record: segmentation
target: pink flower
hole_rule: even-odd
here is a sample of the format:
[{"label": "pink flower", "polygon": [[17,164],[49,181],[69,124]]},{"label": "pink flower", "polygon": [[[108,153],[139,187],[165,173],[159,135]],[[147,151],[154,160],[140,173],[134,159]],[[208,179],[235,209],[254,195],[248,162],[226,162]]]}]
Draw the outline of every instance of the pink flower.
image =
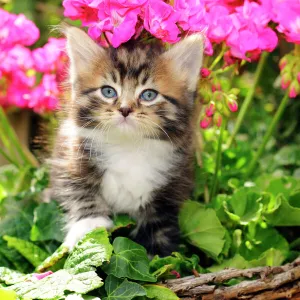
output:
[{"label": "pink flower", "polygon": [[202,1],[198,0],[176,0],[174,5],[175,9],[179,16],[178,23],[179,26],[184,30],[190,32],[201,32],[207,28],[207,24],[205,22],[205,17],[206,13],[204,5]]},{"label": "pink flower", "polygon": [[0,49],[7,49],[17,44],[20,44],[25,46],[29,46],[36,42],[39,37],[39,30],[34,23],[26,18],[23,14],[17,15],[9,13],[2,9],[0,9]]},{"label": "pink flower", "polygon": [[208,33],[208,37],[211,42],[214,42],[219,43],[225,40],[233,28],[232,20],[229,15],[229,11],[223,6],[213,6],[207,14],[206,17],[206,21],[209,25]]},{"label": "pink flower", "polygon": [[81,20],[84,26],[85,26],[98,21],[98,10],[97,6],[104,0],[64,0],[63,3],[64,8],[65,8],[64,12],[64,16],[68,17],[73,20]]},{"label": "pink flower", "polygon": [[53,74],[45,74],[42,79],[42,82],[32,91],[31,96],[29,100],[28,105],[29,108],[33,108],[35,112],[41,113],[41,112],[54,110],[58,107],[58,103],[59,91],[58,86],[55,75]]},{"label": "pink flower", "polygon": [[300,6],[299,1],[291,0],[281,1],[283,0],[272,0],[273,18],[274,22],[278,23],[277,30],[285,35],[286,40],[293,43],[300,43]]},{"label": "pink flower", "polygon": [[145,29],[149,31],[152,34],[159,39],[163,40],[164,42],[173,43],[179,41],[179,36],[180,32],[176,24],[179,19],[179,15],[175,12],[172,6],[167,4],[162,1],[156,0],[149,0],[149,1],[145,9],[144,25]]},{"label": "pink flower", "polygon": [[65,43],[66,43],[65,39],[63,39],[49,38],[48,43],[43,46],[43,47],[33,50],[32,54],[35,65],[35,68],[40,72],[49,72],[54,71],[58,69],[60,71],[63,67],[62,68],[61,63],[62,59],[65,63],[66,58],[65,49]]}]

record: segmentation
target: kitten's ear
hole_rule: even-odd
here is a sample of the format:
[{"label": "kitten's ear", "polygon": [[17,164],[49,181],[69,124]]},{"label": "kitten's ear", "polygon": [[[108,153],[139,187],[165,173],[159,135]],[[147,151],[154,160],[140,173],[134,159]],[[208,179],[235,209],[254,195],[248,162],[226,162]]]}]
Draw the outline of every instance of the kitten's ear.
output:
[{"label": "kitten's ear", "polygon": [[76,27],[64,24],[61,26],[61,30],[66,37],[67,41],[67,52],[70,59],[70,66],[71,78],[83,72],[87,72],[95,60],[100,56],[104,54],[104,50],[98,45],[82,30]]},{"label": "kitten's ear", "polygon": [[204,41],[204,36],[201,34],[194,34],[185,38],[181,41],[176,44],[169,50],[163,54],[166,59],[173,61],[173,65],[175,69],[179,76],[183,76],[186,81],[188,85],[188,90],[195,91],[199,77],[200,71],[202,64],[203,59]]}]

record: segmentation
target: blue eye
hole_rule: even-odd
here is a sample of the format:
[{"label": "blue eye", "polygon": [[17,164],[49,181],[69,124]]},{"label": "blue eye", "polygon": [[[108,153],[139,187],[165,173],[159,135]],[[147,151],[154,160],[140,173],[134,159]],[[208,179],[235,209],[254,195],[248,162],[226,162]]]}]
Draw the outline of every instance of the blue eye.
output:
[{"label": "blue eye", "polygon": [[141,99],[145,101],[151,101],[155,99],[157,97],[158,93],[159,92],[155,92],[157,91],[150,89],[146,89],[148,90],[145,90],[141,93],[140,98]]},{"label": "blue eye", "polygon": [[109,86],[105,86],[101,88],[101,92],[104,97],[107,98],[113,98],[117,97],[117,93],[115,89]]}]

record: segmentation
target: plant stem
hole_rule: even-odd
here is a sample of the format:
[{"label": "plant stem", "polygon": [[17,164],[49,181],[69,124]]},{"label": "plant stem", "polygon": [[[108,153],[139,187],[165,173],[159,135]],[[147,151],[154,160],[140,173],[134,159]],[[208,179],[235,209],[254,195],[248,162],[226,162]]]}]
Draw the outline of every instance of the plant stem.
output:
[{"label": "plant stem", "polygon": [[222,151],[223,137],[224,132],[227,123],[226,120],[223,120],[220,130],[218,141],[217,153],[215,170],[212,184],[210,194],[210,201],[212,200],[216,192],[217,188],[219,171],[221,166]]},{"label": "plant stem", "polygon": [[231,147],[232,144],[238,132],[246,114],[253,99],[255,91],[257,86],[265,64],[269,53],[267,52],[263,52],[262,54],[255,73],[255,77],[253,85],[249,90],[245,99],[242,105],[236,121],[234,129],[232,134],[228,141],[227,146],[227,148]]},{"label": "plant stem", "polygon": [[245,177],[249,177],[253,172],[255,168],[258,161],[263,153],[265,149],[265,147],[273,133],[275,128],[279,121],[287,105],[289,99],[288,95],[288,91],[286,93],[281,101],[280,105],[275,114],[263,138],[263,140],[259,148],[249,166],[248,170]]},{"label": "plant stem", "polygon": [[209,70],[213,70],[213,69],[218,63],[222,58],[226,50],[226,47],[224,43],[222,46],[222,48],[219,54],[218,55],[212,63],[209,68]]},{"label": "plant stem", "polygon": [[5,151],[0,148],[0,155],[1,155],[10,163],[16,166],[17,167],[19,167],[19,163],[13,160]]},{"label": "plant stem", "polygon": [[32,165],[32,163],[25,153],[20,143],[16,134],[10,124],[4,112],[2,107],[0,105],[0,124],[3,135],[7,135],[5,136],[9,139],[10,145],[15,147],[16,152],[20,157],[23,161],[23,162],[27,164]]}]

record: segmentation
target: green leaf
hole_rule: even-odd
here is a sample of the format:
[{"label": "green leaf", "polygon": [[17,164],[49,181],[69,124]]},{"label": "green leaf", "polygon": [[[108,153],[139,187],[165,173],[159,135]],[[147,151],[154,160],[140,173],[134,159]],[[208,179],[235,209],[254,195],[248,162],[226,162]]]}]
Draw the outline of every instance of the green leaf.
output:
[{"label": "green leaf", "polygon": [[63,242],[64,235],[62,231],[64,220],[63,214],[60,209],[56,202],[53,201],[49,203],[41,203],[34,211],[34,216],[33,225],[31,229],[30,236],[31,241],[39,241],[56,240],[59,242]]},{"label": "green leaf", "polygon": [[94,271],[86,272],[78,274],[72,274],[66,270],[60,270],[40,280],[37,280],[32,277],[32,279],[27,279],[26,281],[18,283],[8,287],[9,290],[13,290],[17,293],[19,297],[33,299],[49,299],[60,298],[65,296],[65,291],[74,292],[80,294],[85,294],[89,292],[102,286],[103,284],[102,280]]},{"label": "green leaf", "polygon": [[6,242],[1,238],[0,239],[0,253],[3,256],[12,264],[14,268],[23,273],[30,272],[32,272],[34,268],[32,266],[19,252],[14,249],[8,247]]},{"label": "green leaf", "polygon": [[13,291],[7,290],[0,288],[0,299],[3,300],[17,300],[17,294]]},{"label": "green leaf", "polygon": [[26,277],[26,275],[17,271],[4,267],[0,267],[0,282],[4,282],[7,285],[9,285],[17,283],[17,282],[24,281],[24,277]]},{"label": "green leaf", "polygon": [[97,228],[89,233],[82,239],[79,241],[67,259],[64,266],[65,269],[73,269],[73,272],[78,273],[84,271],[92,270],[96,267],[100,267],[104,261],[109,261],[112,253],[112,247],[109,241],[108,234],[105,228]]},{"label": "green leaf", "polygon": [[[277,206],[277,209],[270,214],[266,214],[265,217],[268,223],[273,225],[276,226],[300,226],[300,206],[299,208],[300,200],[300,194],[296,194],[292,195],[291,198],[293,205],[290,204],[286,198],[282,195],[278,195],[276,199],[276,200],[281,204]],[[297,195],[297,197],[294,196]]]},{"label": "green leaf", "polygon": [[278,165],[285,166],[291,165],[292,166],[300,166],[300,149],[299,145],[288,145],[290,146],[285,146],[280,149],[276,154],[274,158],[274,160]]},{"label": "green leaf", "polygon": [[179,300],[179,299],[175,293],[169,289],[165,287],[158,285],[150,285],[148,284],[143,286],[146,289],[147,293],[147,297],[156,300],[162,300],[160,299],[167,300]]},{"label": "green leaf", "polygon": [[0,235],[7,235],[29,240],[29,236],[31,228],[33,224],[33,212],[36,205],[33,201],[17,201],[13,198],[6,198],[1,205],[2,215],[3,213],[4,218],[1,218],[0,227]]},{"label": "green leaf", "polygon": [[261,215],[263,209],[263,205],[259,202],[262,198],[261,195],[255,192],[248,188],[244,187],[235,191],[232,197],[228,197],[226,202],[223,203],[226,214],[227,213],[231,220],[236,222],[242,225],[246,225],[252,221],[258,221]]},{"label": "green leaf", "polygon": [[256,259],[247,261],[243,256],[239,255],[241,254],[236,254],[233,258],[225,260],[222,264],[211,266],[213,267],[211,267],[207,269],[211,272],[215,272],[223,270],[226,268],[231,268],[244,269],[263,266],[280,266],[285,259],[285,255],[283,255],[281,251],[276,249],[270,248],[272,249],[269,249]]},{"label": "green leaf", "polygon": [[68,249],[66,246],[62,245],[53,253],[53,254],[45,259],[36,269],[39,272],[44,272],[49,269],[56,265],[59,262],[65,257],[66,257],[68,253]]},{"label": "green leaf", "polygon": [[4,236],[3,239],[8,242],[8,247],[16,249],[19,253],[27,259],[32,265],[36,267],[42,263],[48,256],[48,253],[43,250],[39,247],[30,242],[17,238],[9,236]]},{"label": "green leaf", "polygon": [[149,260],[145,248],[127,238],[122,237],[118,237],[113,241],[114,254],[111,259],[110,263],[102,267],[105,272],[109,275],[113,275],[119,278],[126,277],[135,280],[155,282],[156,278],[149,273]]},{"label": "green leaf", "polygon": [[146,290],[140,285],[136,283],[132,282],[131,282],[126,279],[125,280],[117,278],[111,275],[110,275],[106,278],[105,283],[105,289],[107,293],[107,297],[104,298],[104,300],[130,300],[136,297],[146,295]]},{"label": "green leaf", "polygon": [[280,235],[275,229],[271,228],[261,228],[260,226],[256,226],[255,230],[246,234],[246,238],[240,246],[239,252],[247,261],[258,259],[265,252],[271,248],[281,251],[283,257],[287,257],[289,249],[288,243],[283,236]]},{"label": "green leaf", "polygon": [[134,226],[136,222],[127,215],[123,214],[119,215],[117,215],[113,217],[114,226],[111,230],[111,232],[115,232],[115,231],[120,229],[123,228],[128,228]]},{"label": "green leaf", "polygon": [[186,238],[188,242],[204,251],[211,257],[216,258],[222,251],[225,241],[225,230],[218,219],[214,210],[203,207],[200,203],[193,201],[185,201],[179,215],[179,222],[180,228],[184,237]]},{"label": "green leaf", "polygon": [[160,258],[159,256],[155,256],[150,263],[150,272],[157,277],[161,276],[168,277],[171,275],[172,279],[175,276],[168,271],[174,270],[179,273],[182,277],[186,276],[191,275],[193,270],[195,270],[200,273],[206,272],[199,265],[199,261],[200,261],[198,256],[194,254],[189,258],[177,252],[173,252],[171,256],[164,257]]}]

